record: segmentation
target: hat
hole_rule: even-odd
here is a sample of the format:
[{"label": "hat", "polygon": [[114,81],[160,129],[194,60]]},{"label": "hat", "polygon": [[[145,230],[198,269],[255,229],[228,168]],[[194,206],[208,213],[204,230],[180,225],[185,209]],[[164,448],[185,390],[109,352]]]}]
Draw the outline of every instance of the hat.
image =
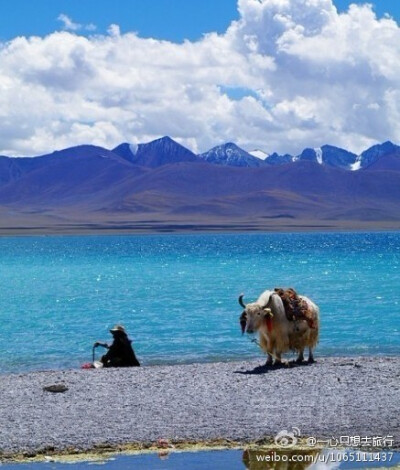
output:
[{"label": "hat", "polygon": [[116,325],[111,329],[110,330],[111,334],[112,333],[120,332],[126,335],[127,334],[125,328],[121,325],[118,324]]}]

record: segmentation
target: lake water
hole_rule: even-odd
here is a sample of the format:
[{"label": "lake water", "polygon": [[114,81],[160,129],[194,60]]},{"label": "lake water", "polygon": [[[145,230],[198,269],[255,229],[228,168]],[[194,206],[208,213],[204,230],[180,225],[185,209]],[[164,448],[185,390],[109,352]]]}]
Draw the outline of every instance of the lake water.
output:
[{"label": "lake water", "polygon": [[238,294],[245,292],[245,301],[254,300],[264,289],[290,285],[320,304],[322,322],[320,340],[316,355],[391,355],[400,353],[400,232],[384,233],[241,234],[112,236],[62,236],[0,237],[0,373],[72,367],[91,360],[91,348],[94,341],[111,339],[108,330],[115,322],[124,324],[133,340],[137,355],[143,364],[170,363],[263,358],[256,345],[241,335],[238,320],[241,310],[237,300]]},{"label": "lake water", "polygon": [[[321,452],[281,451],[262,452],[258,451],[228,450],[173,453],[160,457],[156,454],[148,454],[132,456],[122,455],[111,459],[88,462],[79,462],[72,464],[53,462],[21,464],[17,466],[13,464],[2,464],[2,470],[14,470],[18,467],[22,470],[92,470],[94,465],[101,465],[104,470],[118,470],[125,469],[146,470],[242,470],[314,470],[380,468],[399,468],[400,460],[400,453],[378,452],[368,453],[357,451],[342,451],[325,449]],[[267,456],[275,460],[273,463],[263,460]],[[301,461],[301,459],[314,458],[314,464],[309,460]],[[294,456],[299,461],[291,462]],[[291,459],[283,462],[282,458]],[[280,461],[276,461],[279,457]]]}]

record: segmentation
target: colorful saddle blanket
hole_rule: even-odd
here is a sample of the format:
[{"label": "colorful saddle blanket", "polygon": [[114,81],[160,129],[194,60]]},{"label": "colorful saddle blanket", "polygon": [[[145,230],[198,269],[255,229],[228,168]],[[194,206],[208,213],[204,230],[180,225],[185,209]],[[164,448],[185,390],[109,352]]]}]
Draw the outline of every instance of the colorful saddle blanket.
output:
[{"label": "colorful saddle blanket", "polygon": [[285,289],[279,288],[275,288],[274,291],[279,295],[282,300],[285,310],[286,316],[289,321],[306,320],[310,328],[316,328],[314,321],[314,316],[312,311],[311,311],[307,302],[299,297],[295,290],[291,288]]}]

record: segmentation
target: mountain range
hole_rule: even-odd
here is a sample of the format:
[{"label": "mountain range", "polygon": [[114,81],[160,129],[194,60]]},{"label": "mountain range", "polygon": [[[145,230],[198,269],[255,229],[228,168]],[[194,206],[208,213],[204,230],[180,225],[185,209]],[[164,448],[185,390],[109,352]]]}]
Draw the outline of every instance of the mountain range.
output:
[{"label": "mountain range", "polygon": [[327,144],[319,148],[308,148],[296,156],[265,153],[261,150],[247,152],[233,143],[224,144],[197,155],[167,136],[148,143],[135,145],[124,143],[111,150],[91,145],[78,146],[35,157],[14,157],[0,156],[0,229],[1,233],[28,232],[58,232],[104,230],[182,230],[257,229],[270,230],[356,228],[398,228],[400,224],[400,147],[390,142],[376,145],[358,155]]},{"label": "mountain range", "polygon": [[277,153],[268,154],[259,149],[247,152],[233,143],[228,143],[214,147],[209,151],[199,155],[199,158],[211,163],[229,166],[248,167],[257,167],[273,165],[280,165],[302,161],[309,161],[334,167],[354,171],[366,168],[374,164],[383,157],[390,155],[395,155],[400,156],[400,147],[388,141],[382,144],[375,145],[358,155],[341,148],[329,145],[325,145],[319,148],[305,148],[299,155],[293,156],[289,154],[280,155]]}]

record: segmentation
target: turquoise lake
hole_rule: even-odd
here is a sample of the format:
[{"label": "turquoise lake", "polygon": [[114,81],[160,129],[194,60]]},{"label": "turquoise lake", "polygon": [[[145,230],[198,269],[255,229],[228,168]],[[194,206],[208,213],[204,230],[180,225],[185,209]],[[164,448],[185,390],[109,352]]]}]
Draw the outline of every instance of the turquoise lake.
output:
[{"label": "turquoise lake", "polygon": [[[400,232],[389,233],[231,234],[114,236],[44,236],[0,238],[0,373],[61,368],[74,368],[91,359],[93,341],[111,339],[108,329],[116,323],[122,323],[127,328],[139,360],[144,364],[176,363],[257,358],[264,360],[262,353],[246,336],[241,336],[238,320],[241,310],[236,298],[244,291],[246,301],[254,300],[263,290],[280,286],[292,287],[314,300],[321,308],[321,335],[315,356],[338,355],[392,355],[400,353]],[[104,351],[97,350],[97,357]]]}]

